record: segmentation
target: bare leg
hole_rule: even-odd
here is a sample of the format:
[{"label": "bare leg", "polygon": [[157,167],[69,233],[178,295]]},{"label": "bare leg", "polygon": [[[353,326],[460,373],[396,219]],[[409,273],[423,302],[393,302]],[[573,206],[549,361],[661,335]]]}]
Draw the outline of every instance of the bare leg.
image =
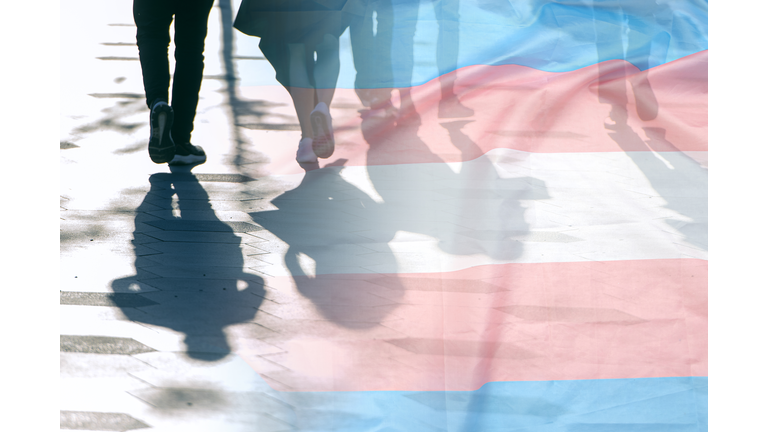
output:
[{"label": "bare leg", "polygon": [[339,39],[329,34],[325,34],[322,42],[315,47],[317,58],[314,68],[314,76],[317,92],[318,102],[323,102],[330,107],[334,94],[340,70],[339,49]]},{"label": "bare leg", "polygon": [[287,88],[292,98],[299,122],[303,138],[312,138],[313,134],[310,119],[310,114],[315,105],[315,90],[309,81],[306,60],[306,48],[304,44],[288,44],[290,57],[289,68],[289,73],[291,86]]}]

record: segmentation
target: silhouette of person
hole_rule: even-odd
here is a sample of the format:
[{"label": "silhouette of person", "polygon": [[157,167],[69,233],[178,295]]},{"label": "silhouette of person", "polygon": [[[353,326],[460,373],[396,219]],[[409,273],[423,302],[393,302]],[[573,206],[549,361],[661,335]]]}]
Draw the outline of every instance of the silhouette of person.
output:
[{"label": "silhouette of person", "polygon": [[[672,15],[669,6],[655,2],[635,3],[629,2],[620,3],[610,9],[595,2],[592,4],[596,37],[596,47],[599,59],[598,68],[600,76],[598,84],[598,98],[600,102],[611,104],[611,110],[605,127],[611,129],[620,128],[626,125],[628,100],[625,81],[629,81],[635,98],[638,117],[644,121],[654,120],[658,113],[658,103],[647,77],[651,65],[652,47],[659,47],[665,58],[670,40],[669,33],[657,27],[671,27]],[[624,64],[617,69],[615,65],[609,64],[604,60],[617,58],[623,59],[637,67],[640,72],[635,76],[630,76]],[[615,25],[611,23],[603,24],[601,20],[606,20],[610,16],[622,25]]]},{"label": "silhouette of person", "polygon": [[[208,195],[195,176],[188,172],[177,172],[172,174],[155,174],[150,177],[151,188],[137,209],[134,241],[136,275],[115,280],[111,284],[114,292],[132,292],[131,285],[149,285],[159,290],[140,293],[153,304],[140,306],[116,297],[115,302],[130,321],[165,327],[184,334],[187,356],[211,362],[221,358],[233,351],[223,330],[229,325],[253,321],[265,294],[262,277],[243,272],[244,261],[240,238],[235,235],[231,227],[217,219],[209,201]],[[182,241],[159,241],[146,243],[148,231],[142,232],[153,224],[171,235],[183,233]],[[180,217],[174,217],[172,199],[176,194]],[[149,244],[154,253],[138,252]],[[148,212],[161,217],[150,216]]]},{"label": "silhouette of person", "polygon": [[[346,181],[340,173],[347,160],[340,159],[320,169],[308,171],[299,186],[273,199],[272,204],[278,209],[252,214],[253,219],[290,246],[284,257],[284,262],[299,292],[314,303],[325,318],[350,328],[369,328],[377,324],[396,307],[395,303],[372,294],[376,290],[387,290],[390,298],[400,296],[404,289],[398,277],[398,265],[394,254],[388,245],[396,233],[397,222],[382,216],[382,204],[378,204],[356,186]],[[371,242],[378,245],[373,256],[359,253]],[[302,259],[313,261],[314,270],[302,265]],[[364,271],[365,264],[377,266],[377,272]],[[349,229],[353,226],[365,234],[359,235]],[[375,283],[384,284],[384,288]]]},{"label": "silhouette of person", "polygon": [[[599,59],[621,58],[636,66],[639,72],[631,74],[625,64],[617,66],[604,61],[598,64],[599,72],[597,91],[599,102],[612,105],[605,127],[609,136],[627,155],[635,165],[646,177],[650,184],[666,202],[665,207],[684,217],[685,221],[677,217],[666,218],[665,222],[679,232],[690,245],[704,250],[708,249],[706,192],[708,182],[706,169],[679,149],[666,138],[666,129],[650,125],[641,127],[647,139],[643,139],[627,122],[629,100],[626,87],[626,80],[630,82],[636,103],[638,118],[643,121],[654,120],[658,114],[658,103],[647,77],[654,55],[664,62],[671,37],[669,31],[672,25],[672,9],[662,2],[631,3],[625,2],[609,9],[593,4],[596,31],[596,43]],[[599,21],[609,14],[619,18],[620,26],[601,25]],[[620,42],[623,35],[625,39],[626,49]]]},{"label": "silhouette of person", "polygon": [[289,92],[297,114],[302,134],[296,158],[299,163],[316,163],[318,158],[329,158],[333,153],[335,145],[329,108],[334,94],[340,68],[339,51],[339,38],[347,27],[353,15],[361,15],[364,10],[358,0],[299,0],[269,1],[245,0],[241,5],[233,26],[245,34],[261,37],[259,48],[275,69],[277,79]]},{"label": "silhouette of person", "polygon": [[[369,168],[367,174],[371,183],[383,200],[375,212],[378,219],[377,227],[391,226],[390,231],[394,232],[400,230],[425,234],[439,240],[439,247],[445,252],[455,255],[483,254],[493,259],[510,260],[520,256],[524,246],[510,237],[517,235],[526,235],[530,228],[524,217],[525,211],[521,199],[547,199],[546,186],[539,180],[530,177],[500,178],[490,159],[484,155],[477,158],[478,146],[461,129],[471,121],[458,119],[440,124],[448,133],[452,144],[464,154],[459,172],[455,173],[416,133],[416,128],[408,125],[395,126],[373,118],[365,118],[362,125],[364,138],[369,145],[367,155]],[[430,177],[442,179],[447,184],[462,186],[452,190],[455,199],[442,201],[438,211],[434,204],[438,193],[430,182],[424,182],[425,172]],[[407,194],[390,186],[393,181],[409,184]],[[391,152],[394,141],[403,147],[407,146],[407,152]],[[479,189],[494,197],[490,199],[475,199]],[[472,226],[473,230],[455,229],[459,226]]]},{"label": "silhouette of person", "polygon": [[[459,0],[393,0],[394,23],[392,52],[397,53],[397,61],[393,64],[398,78],[410,83],[414,66],[414,39],[419,18],[419,9],[421,1],[428,1],[432,3],[438,27],[438,34],[436,44],[436,61],[441,91],[441,96],[438,107],[438,118],[462,118],[474,116],[474,110],[461,104],[454,88],[458,63],[460,32]],[[399,88],[401,104],[398,122],[420,123],[420,119],[414,108],[409,87]]]},{"label": "silhouette of person", "polygon": [[[171,165],[198,164],[207,160],[203,148],[190,143],[203,74],[204,62],[204,43],[207,32],[207,23],[213,0],[133,0],[133,14],[137,29],[137,41],[147,105],[150,109],[150,138],[148,148],[151,160],[158,164],[167,162]],[[170,81],[168,50],[170,42],[170,25],[173,20],[175,32],[174,38],[176,66],[174,70],[171,105],[168,97]]]}]

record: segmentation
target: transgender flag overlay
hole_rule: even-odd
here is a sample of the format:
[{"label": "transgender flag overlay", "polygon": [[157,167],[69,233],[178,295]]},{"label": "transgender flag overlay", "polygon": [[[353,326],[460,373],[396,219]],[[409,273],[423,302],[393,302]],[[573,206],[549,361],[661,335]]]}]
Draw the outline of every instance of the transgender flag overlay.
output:
[{"label": "transgender flag overlay", "polygon": [[[243,342],[236,351],[263,379],[269,415],[307,431],[707,431],[707,73],[708,69],[707,2],[691,0],[643,1],[381,0],[366,2],[367,12],[341,37],[341,71],[331,111],[337,144],[334,155],[306,173],[294,160],[296,142],[276,142],[266,119],[240,121],[244,136],[269,159],[263,175],[285,180],[303,176],[298,187],[272,199],[269,210],[249,214],[281,254],[267,254],[265,280],[272,297],[261,305],[257,321],[276,333],[263,339],[283,351],[269,354]],[[241,96],[285,101],[287,119],[291,117],[289,93],[264,76],[265,61],[238,64]],[[258,54],[258,39],[238,35],[238,51]]]}]

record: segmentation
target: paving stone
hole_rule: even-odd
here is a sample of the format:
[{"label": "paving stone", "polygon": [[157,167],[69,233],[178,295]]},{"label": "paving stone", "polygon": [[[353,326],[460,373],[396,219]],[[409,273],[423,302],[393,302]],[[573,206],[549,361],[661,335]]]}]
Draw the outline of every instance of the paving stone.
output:
[{"label": "paving stone", "polygon": [[185,205],[181,210],[175,209],[171,214],[166,210],[148,213],[152,215],[165,220],[182,221],[197,221],[230,222],[252,222],[251,217],[244,211],[214,211],[209,207],[199,206],[199,209],[191,209]]},{"label": "paving stone", "polygon": [[457,340],[418,338],[406,338],[402,339],[397,339],[387,340],[387,342],[413,353],[426,355],[443,356],[460,356],[479,357],[488,356],[488,358],[507,358],[522,359],[539,357],[539,355],[517,346],[513,344],[471,340],[465,341],[461,340]]},{"label": "paving stone", "polygon": [[154,305],[157,303],[139,294],[133,293],[104,293],[82,292],[60,292],[60,304],[75,305],[108,306],[131,307],[138,307]]},{"label": "paving stone", "polygon": [[129,392],[134,396],[153,406],[153,410],[166,416],[196,418],[200,421],[238,421],[251,423],[251,429],[257,424],[267,423],[269,430],[274,430],[277,425],[287,429],[291,425],[278,417],[289,419],[293,407],[261,392],[233,392],[215,388],[165,387],[157,387]]},{"label": "paving stone", "polygon": [[[61,377],[59,384],[61,397],[59,406],[60,410],[73,411],[110,412],[119,412],[128,414],[136,418],[151,422],[143,412],[148,408],[146,403],[137,399],[129,394],[128,391],[146,388],[148,384],[129,374],[125,373],[117,377],[112,376],[108,377],[98,376],[84,378],[78,377]],[[102,356],[99,354],[89,354],[93,356]]]},{"label": "paving stone", "polygon": [[200,205],[200,203],[207,203],[213,201],[237,201],[264,198],[258,194],[247,193],[238,186],[229,185],[221,188],[230,190],[220,191],[215,193],[215,199],[212,199],[207,191],[199,187],[191,189],[180,186],[179,190],[183,191],[180,198],[177,190],[158,190],[148,193],[142,202],[155,206],[151,208],[147,208],[148,211],[153,211],[171,208],[171,205],[174,200],[188,201],[192,205]]},{"label": "paving stone", "polygon": [[240,183],[253,182],[255,179],[239,174],[193,174],[191,179],[189,175],[183,175],[171,173],[161,173],[156,175],[156,179],[160,181],[175,182],[180,181],[215,182]]},{"label": "paving stone", "polygon": [[[232,395],[245,393],[250,394],[257,393],[270,393],[271,389],[256,371],[238,355],[230,355],[210,361],[203,359],[193,359],[179,353],[148,353],[135,356],[153,367],[135,373],[135,376],[157,388],[177,388],[181,387],[197,389],[212,389]],[[255,412],[269,412],[258,407],[254,407]],[[264,403],[270,403],[269,400],[263,400]]]},{"label": "paving stone", "polygon": [[78,412],[76,411],[60,411],[60,428],[65,429],[107,431],[124,431],[147,428],[150,426],[141,421],[134,418],[129,415],[121,413]]},{"label": "paving stone", "polygon": [[146,222],[152,226],[167,231],[185,231],[208,232],[252,232],[262,230],[263,228],[255,224],[244,222],[201,221],[197,220],[162,220],[158,221]]},{"label": "paving stone", "polygon": [[248,272],[239,265],[231,266],[227,267],[223,266],[205,266],[203,267],[179,263],[163,265],[158,265],[157,263],[147,262],[140,269],[144,271],[165,278],[208,278],[222,280],[256,280],[259,275],[252,272]]},{"label": "paving stone", "polygon": [[156,368],[130,355],[95,353],[65,352],[60,352],[60,371],[63,378],[115,378],[124,377],[128,374],[134,374],[140,371]]},{"label": "paving stone", "polygon": [[184,278],[164,277],[145,281],[147,284],[164,291],[183,291],[187,292],[191,290],[203,292],[212,292],[219,293],[226,287],[234,287],[235,290],[245,290],[249,288],[250,292],[263,297],[263,293],[258,288],[264,286],[264,281],[262,277],[254,274],[242,273],[242,278],[234,279],[194,278]]},{"label": "paving stone", "polygon": [[145,233],[146,235],[158,240],[168,242],[214,243],[233,243],[238,244],[242,242],[244,238],[252,239],[244,236],[247,232],[235,232],[234,235],[231,229],[225,232],[191,231],[167,231],[159,230]]},{"label": "paving stone", "polygon": [[396,291],[415,291],[450,292],[481,293],[492,293],[500,291],[502,288],[496,285],[480,280],[451,279],[423,278],[391,275],[371,279],[370,282]]},{"label": "paving stone", "polygon": [[150,272],[140,269],[138,273],[129,260],[122,259],[97,260],[98,265],[94,265],[94,262],[88,263],[73,257],[61,260],[60,290],[74,292],[137,292],[146,290],[155,290],[144,285],[141,279],[151,279],[158,276]]},{"label": "paving stone", "polygon": [[64,352],[96,353],[111,354],[122,354],[129,355],[138,353],[154,351],[153,349],[132,339],[126,338],[95,336],[86,336],[60,335],[60,350]]}]

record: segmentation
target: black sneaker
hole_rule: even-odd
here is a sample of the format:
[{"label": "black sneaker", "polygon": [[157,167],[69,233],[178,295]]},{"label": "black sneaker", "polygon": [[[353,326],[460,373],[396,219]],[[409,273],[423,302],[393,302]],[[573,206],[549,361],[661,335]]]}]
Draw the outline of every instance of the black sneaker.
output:
[{"label": "black sneaker", "polygon": [[173,110],[165,101],[159,101],[154,104],[150,113],[150,127],[151,131],[148,149],[151,160],[155,163],[159,164],[171,161],[176,153],[176,147],[171,137],[171,129],[173,124],[174,114]]},{"label": "black sneaker", "polygon": [[194,145],[190,143],[185,143],[183,144],[176,144],[175,149],[175,154],[169,164],[170,165],[183,165],[200,164],[206,161],[206,155],[202,147]]}]

